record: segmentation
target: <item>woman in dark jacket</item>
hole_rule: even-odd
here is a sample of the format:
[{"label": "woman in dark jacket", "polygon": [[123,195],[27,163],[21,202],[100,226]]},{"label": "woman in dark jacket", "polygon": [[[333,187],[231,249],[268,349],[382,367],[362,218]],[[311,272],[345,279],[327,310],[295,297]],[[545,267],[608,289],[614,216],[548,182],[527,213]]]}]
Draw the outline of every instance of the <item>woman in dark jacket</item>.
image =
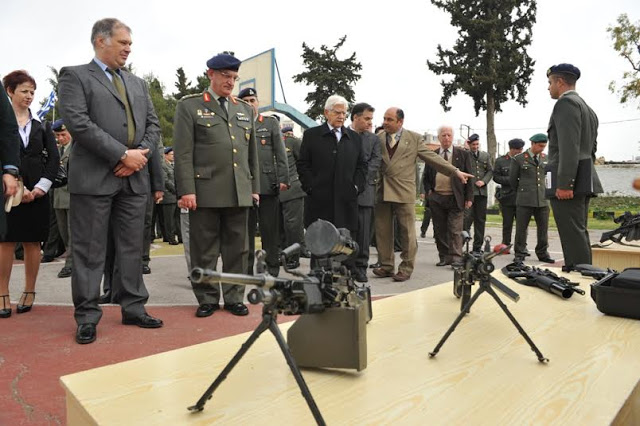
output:
[{"label": "woman in dark jacket", "polygon": [[[47,240],[49,224],[49,212],[50,206],[48,193],[59,167],[59,156],[54,136],[49,123],[43,124],[38,117],[33,115],[29,107],[34,98],[36,86],[35,80],[25,71],[12,71],[3,78],[3,85],[12,102],[12,106],[18,123],[20,136],[20,175],[24,184],[24,192],[20,206],[13,207],[7,215],[7,232],[0,240],[0,295],[7,295],[13,262],[15,243],[22,242],[24,249],[25,271],[25,289],[17,305],[17,314],[30,311],[35,298],[35,285],[41,258],[40,243]],[[11,315],[11,309],[3,306],[0,317],[7,317]]]}]

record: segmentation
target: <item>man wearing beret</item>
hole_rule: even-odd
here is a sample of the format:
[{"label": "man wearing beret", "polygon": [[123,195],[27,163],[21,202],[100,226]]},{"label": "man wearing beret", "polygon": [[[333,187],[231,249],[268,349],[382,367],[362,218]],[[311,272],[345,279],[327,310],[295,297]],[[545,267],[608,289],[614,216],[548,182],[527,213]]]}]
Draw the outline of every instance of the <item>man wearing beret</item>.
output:
[{"label": "man wearing beret", "polygon": [[512,162],[509,175],[510,184],[516,194],[516,218],[515,255],[514,262],[524,262],[524,256],[528,256],[527,243],[527,229],[532,215],[535,219],[537,230],[537,243],[535,249],[536,254],[539,260],[546,263],[552,263],[556,261],[550,258],[548,250],[548,235],[549,203],[545,196],[545,171],[547,164],[547,158],[543,152],[547,144],[547,136],[543,134],[536,134],[530,138],[531,148],[525,152],[515,156]]},{"label": "man wearing beret", "polygon": [[500,185],[496,190],[496,198],[499,202],[503,221],[502,226],[502,244],[507,245],[511,245],[513,223],[516,216],[516,194],[510,184],[509,175],[511,164],[514,157],[522,152],[525,142],[521,139],[516,138],[509,141],[509,152],[496,160],[493,175],[493,180]]},{"label": "man wearing beret", "polygon": [[[63,186],[59,187],[54,190],[53,205],[60,235],[66,248],[66,254],[65,264],[58,274],[58,278],[66,278],[72,276],[72,248],[70,236],[69,218],[70,196],[67,184]],[[58,119],[52,124],[52,129],[59,147],[60,158],[60,162],[68,171],[68,163],[73,144],[72,138],[62,119]]]},{"label": "man wearing beret", "polygon": [[547,73],[549,85],[548,89],[552,99],[557,99],[550,120],[548,129],[549,145],[549,168],[551,176],[548,194],[551,193],[551,204],[560,237],[566,267],[571,267],[577,264],[592,264],[592,258],[587,223],[590,198],[603,190],[594,165],[597,147],[598,118],[594,112],[575,91],[576,82],[580,77],[580,69],[570,64],[559,64],[551,67]]},{"label": "man wearing beret", "polygon": [[159,203],[162,212],[163,228],[165,233],[164,238],[168,240],[169,245],[178,245],[176,239],[178,232],[176,221],[176,216],[177,202],[174,173],[174,156],[173,147],[166,147],[164,150],[164,158],[162,164],[162,170],[164,185],[164,192],[163,197]]},{"label": "man wearing beret", "polygon": [[[254,109],[249,105],[231,97],[241,62],[231,54],[221,53],[207,61],[207,75],[211,82],[205,93],[183,97],[177,105],[174,121],[175,174],[179,207],[189,209],[191,266],[214,269],[221,254],[223,263],[223,272],[246,273],[248,252],[247,229],[248,210],[259,198],[260,185],[255,130]],[[216,287],[192,286],[199,305],[196,312],[196,317],[207,317],[219,309],[220,290]],[[224,308],[235,315],[248,315],[248,308],[243,304],[244,286],[223,284]]]},{"label": "man wearing beret", "polygon": [[478,252],[482,251],[482,245],[484,238],[486,220],[487,200],[487,184],[492,180],[493,174],[493,162],[488,153],[480,150],[479,135],[474,133],[468,138],[467,143],[469,148],[472,171],[474,178],[472,178],[471,183],[473,190],[473,202],[470,208],[465,210],[464,229],[469,233],[472,224],[474,226],[473,247],[473,251]]},{"label": "man wearing beret", "polygon": [[248,219],[248,234],[249,248],[247,268],[247,273],[253,275],[254,269],[255,233],[257,222],[259,225],[262,247],[267,253],[266,258],[267,270],[273,276],[279,276],[279,244],[280,240],[279,219],[280,212],[278,194],[287,190],[289,185],[288,166],[286,154],[282,139],[278,120],[269,116],[264,116],[259,113],[259,101],[257,91],[253,88],[246,88],[239,92],[238,97],[253,107],[255,115],[255,131],[260,173],[260,198],[259,205],[250,209]]}]

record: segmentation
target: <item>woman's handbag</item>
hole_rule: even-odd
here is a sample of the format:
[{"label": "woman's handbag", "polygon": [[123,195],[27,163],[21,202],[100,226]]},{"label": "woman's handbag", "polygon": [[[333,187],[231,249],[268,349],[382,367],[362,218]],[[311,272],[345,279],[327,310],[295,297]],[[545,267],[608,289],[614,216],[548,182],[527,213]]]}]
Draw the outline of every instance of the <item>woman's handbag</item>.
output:
[{"label": "woman's handbag", "polygon": [[21,177],[18,178],[16,194],[8,197],[5,202],[5,213],[9,213],[12,208],[20,204],[24,191],[24,187],[23,182]]}]

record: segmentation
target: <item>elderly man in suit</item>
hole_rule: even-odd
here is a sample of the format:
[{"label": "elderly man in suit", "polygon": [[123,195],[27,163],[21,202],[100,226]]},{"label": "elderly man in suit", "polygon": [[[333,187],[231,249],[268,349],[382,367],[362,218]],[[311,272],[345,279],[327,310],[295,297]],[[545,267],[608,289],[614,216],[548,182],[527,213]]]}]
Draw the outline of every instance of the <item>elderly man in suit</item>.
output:
[{"label": "elderly man in suit", "polygon": [[[375,212],[376,235],[377,245],[381,267],[374,269],[373,273],[379,277],[392,277],[394,281],[407,281],[413,272],[417,247],[415,216],[416,184],[416,166],[418,157],[445,176],[454,177],[465,183],[472,175],[461,171],[454,165],[439,156],[428,148],[421,135],[403,128],[404,113],[400,108],[392,107],[385,112],[383,121],[384,131],[378,134],[382,150],[382,160]],[[401,262],[395,274],[393,243],[393,214],[397,216],[398,226],[401,236],[400,240],[402,245]]]},{"label": "elderly man in suit", "polygon": [[[241,62],[231,54],[221,52],[207,61],[207,75],[211,84],[204,93],[183,97],[177,105],[174,121],[175,174],[179,207],[189,209],[190,243],[191,266],[214,269],[221,254],[224,272],[243,273],[247,270],[248,251],[247,230],[248,210],[259,198],[260,185],[258,159],[255,135],[255,120],[253,108],[245,102],[231,97]],[[199,305],[196,311],[196,317],[208,317],[219,309],[220,291],[218,287],[203,288],[194,284],[193,289]],[[248,315],[248,309],[243,303],[245,286],[223,284],[224,309],[238,316]]]},{"label": "elderly man in suit", "polygon": [[464,225],[464,229],[469,232],[472,224],[474,228],[473,241],[473,251],[477,252],[481,251],[484,238],[486,219],[487,201],[487,185],[492,180],[493,174],[493,160],[488,153],[480,150],[480,146],[479,135],[474,133],[467,139],[471,163],[471,171],[474,175],[471,184],[473,191],[473,202],[470,208],[465,210]]},{"label": "elderly man in suit", "polygon": [[[72,272],[72,248],[70,236],[69,216],[70,200],[68,185],[65,185],[54,190],[53,205],[60,234],[66,249],[66,255],[65,264],[58,274],[58,278],[66,278],[71,276]],[[60,157],[60,162],[68,171],[68,164],[69,158],[73,144],[72,138],[62,119],[53,122],[52,129],[59,147]]]},{"label": "elderly man in suit", "polygon": [[580,77],[580,69],[570,64],[559,64],[551,67],[547,73],[549,85],[548,89],[552,99],[557,99],[548,125],[549,151],[549,168],[556,177],[556,181],[551,183],[551,204],[560,237],[564,257],[565,267],[571,267],[577,264],[592,264],[592,256],[587,225],[587,220],[590,198],[603,190],[594,165],[597,147],[598,118],[595,113],[578,94],[575,89],[577,81]]},{"label": "elderly man in suit", "polygon": [[374,108],[366,103],[358,103],[353,106],[351,113],[351,128],[359,134],[362,140],[364,159],[367,163],[367,173],[364,191],[358,197],[358,228],[356,241],[359,247],[359,251],[355,263],[355,280],[361,282],[368,282],[366,273],[368,266],[371,241],[371,230],[375,197],[375,192],[381,160],[381,147],[376,135],[371,132]]},{"label": "elderly man in suit", "polygon": [[[429,200],[432,215],[434,231],[440,261],[435,266],[444,266],[460,262],[462,258],[462,236],[464,211],[472,206],[473,190],[471,182],[464,182],[445,175],[427,164],[423,173],[423,186]],[[443,160],[460,170],[471,171],[471,162],[468,151],[452,146],[453,138],[453,128],[448,126],[441,126],[438,130],[438,139],[441,146],[434,152]]]},{"label": "elderly man in suit", "polygon": [[[348,113],[348,103],[344,97],[332,94],[325,103],[324,112],[326,123],[306,130],[303,136],[297,167],[303,190],[308,194],[305,204],[305,214],[304,223],[306,227],[318,219],[328,220],[338,228],[347,228],[355,238],[358,227],[358,194],[365,190],[366,170],[361,138],[356,132],[343,125]],[[354,271],[353,259],[349,259],[349,267]]]},{"label": "elderly man in suit", "polygon": [[162,327],[162,321],[147,314],[144,306],[148,298],[148,293],[141,278],[144,213],[149,187],[148,158],[157,147],[160,135],[160,128],[145,82],[123,69],[131,49],[131,29],[117,19],[107,18],[95,22],[91,36],[95,57],[88,65],[61,68],[59,82],[59,94],[61,114],[74,140],[74,147],[71,154],[69,176],[71,238],[74,246],[73,255],[72,290],[77,325],[76,342],[82,344],[90,343],[96,340],[96,327],[102,315],[98,300],[104,267],[109,223],[113,225],[116,259],[121,276],[114,291],[121,306],[123,324],[149,328]]}]

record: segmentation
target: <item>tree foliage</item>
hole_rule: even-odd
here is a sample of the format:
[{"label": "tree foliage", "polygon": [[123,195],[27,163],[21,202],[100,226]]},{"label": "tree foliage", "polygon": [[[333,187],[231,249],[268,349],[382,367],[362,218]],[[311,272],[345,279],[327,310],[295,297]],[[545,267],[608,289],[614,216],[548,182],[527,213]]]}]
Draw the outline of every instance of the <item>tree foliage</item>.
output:
[{"label": "tree foliage", "polygon": [[166,96],[164,93],[165,89],[163,85],[154,74],[151,73],[144,76],[144,79],[148,86],[151,99],[160,125],[164,146],[173,146],[173,121],[176,105],[176,99],[172,96]]},{"label": "tree foliage", "polygon": [[451,24],[458,28],[458,39],[452,49],[444,49],[439,44],[437,48],[437,58],[435,62],[427,61],[429,69],[437,75],[451,75],[452,79],[440,81],[443,91],[440,103],[445,111],[450,111],[449,100],[460,92],[470,96],[473,100],[476,117],[482,109],[486,111],[487,123],[487,137],[489,152],[495,158],[496,144],[494,121],[495,112],[502,112],[502,104],[512,98],[523,106],[527,104],[527,89],[530,83],[535,61],[526,53],[532,39],[532,27],[536,20],[536,0],[432,0],[433,5],[451,14]]},{"label": "tree foliage", "polygon": [[633,25],[629,20],[627,14],[621,14],[617,19],[617,26],[608,26],[607,30],[613,42],[613,48],[619,55],[627,60],[631,67],[631,71],[625,71],[622,76],[623,83],[617,91],[615,80],[610,83],[609,88],[613,93],[618,93],[621,103],[627,103],[634,99],[640,98],[640,20]]},{"label": "tree foliage", "polygon": [[306,113],[310,117],[316,120],[323,117],[324,103],[329,96],[336,94],[344,96],[351,105],[355,99],[355,94],[352,85],[359,80],[361,76],[358,72],[362,69],[362,65],[356,60],[356,55],[354,51],[348,59],[340,60],[337,56],[337,52],[345,42],[347,37],[345,34],[332,49],[322,44],[320,51],[316,51],[303,42],[302,46],[303,50],[302,56],[304,65],[308,70],[294,76],[294,82],[298,83],[303,82],[316,88],[309,92],[305,100],[310,106]]}]

